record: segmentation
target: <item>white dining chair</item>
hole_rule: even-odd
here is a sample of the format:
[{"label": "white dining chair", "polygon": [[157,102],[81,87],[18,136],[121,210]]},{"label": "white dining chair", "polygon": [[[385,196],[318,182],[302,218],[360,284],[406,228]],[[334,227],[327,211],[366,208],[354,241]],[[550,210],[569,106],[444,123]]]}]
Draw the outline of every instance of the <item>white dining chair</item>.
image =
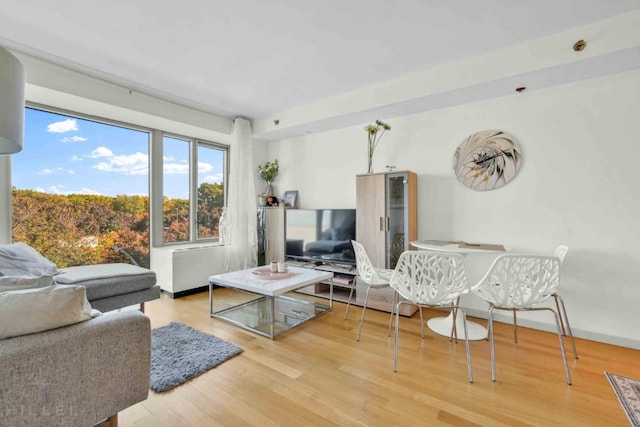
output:
[{"label": "white dining chair", "polygon": [[488,332],[490,343],[492,381],[496,381],[494,327],[493,322],[494,310],[523,311],[534,311],[547,310],[553,313],[556,325],[567,382],[569,386],[572,383],[567,360],[562,331],[560,326],[559,315],[552,307],[538,306],[555,294],[560,283],[560,258],[553,256],[523,255],[506,254],[497,257],[483,278],[473,287],[472,291],[489,303]]},{"label": "white dining chair", "polygon": [[[563,299],[556,290],[553,295],[563,336],[569,336],[571,341],[574,358],[578,359],[577,349],[567,314],[565,304]],[[559,259],[560,267],[561,267],[568,252],[568,246],[564,245],[559,245],[554,251],[553,255]],[[517,318],[516,316],[517,310],[513,309],[513,315],[514,337],[514,342],[517,343]]]},{"label": "white dining chair", "polygon": [[[402,304],[411,304],[419,307],[438,308],[447,308],[455,311],[457,315],[462,315],[465,340],[468,374],[468,382],[473,382],[471,359],[465,310],[458,305],[459,297],[468,290],[468,283],[464,263],[464,258],[459,254],[425,251],[406,251],[401,254],[391,279],[390,286],[403,298],[398,301],[396,307],[395,341],[394,350],[393,371],[397,372],[399,341],[399,311]],[[421,317],[421,333],[424,340],[424,323]]]},{"label": "white dining chair", "polygon": [[[575,358],[578,358],[572,333],[565,306],[564,301],[560,295],[557,292],[553,294],[558,312],[560,316],[560,321],[563,335],[567,336],[567,329],[570,337],[571,337]],[[561,267],[567,254],[569,249],[567,245],[559,245],[554,251],[553,255],[560,260]],[[566,328],[564,327],[566,322]]]},{"label": "white dining chair", "polygon": [[[371,289],[378,289],[389,288],[390,280],[394,270],[390,269],[385,269],[375,268],[371,262],[363,245],[356,241],[351,241],[355,252],[356,260],[357,277],[352,283],[344,318],[346,321],[353,295],[358,279],[365,283],[367,287],[357,334],[356,341],[360,340],[363,325],[369,296]],[[394,309],[397,299],[397,294],[394,291],[393,300],[389,322],[388,335],[390,335],[393,318]]]}]

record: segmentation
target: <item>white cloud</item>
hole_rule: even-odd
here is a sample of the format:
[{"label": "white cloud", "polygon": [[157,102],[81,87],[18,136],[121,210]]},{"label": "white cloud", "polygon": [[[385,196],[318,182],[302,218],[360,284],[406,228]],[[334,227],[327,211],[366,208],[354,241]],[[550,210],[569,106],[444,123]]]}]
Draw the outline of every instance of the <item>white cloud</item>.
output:
[{"label": "white cloud", "polygon": [[64,185],[56,185],[48,187],[48,191],[49,193],[58,194],[64,194],[64,192],[62,190],[63,187],[64,189]]},{"label": "white cloud", "polygon": [[198,173],[205,173],[210,171],[214,168],[213,167],[211,164],[203,162],[198,162]]},{"label": "white cloud", "polygon": [[57,168],[46,168],[36,173],[39,175],[47,175],[56,173],[60,173],[75,174],[74,170],[69,169],[65,169],[60,167],[55,167]]},{"label": "white cloud", "polygon": [[113,152],[109,148],[101,146],[93,150],[89,156],[87,157],[94,158],[111,157],[113,156]]},{"label": "white cloud", "polygon": [[72,142],[83,142],[87,141],[87,138],[85,137],[79,136],[75,135],[77,136],[66,137],[61,139],[61,142],[65,143]]},{"label": "white cloud", "polygon": [[71,161],[83,161],[84,159],[74,154],[71,158]]},{"label": "white cloud", "polygon": [[63,133],[71,131],[78,131],[78,125],[76,119],[68,119],[66,120],[52,123],[47,126],[47,131],[53,133]]},{"label": "white cloud", "polygon": [[203,179],[204,182],[211,183],[211,184],[218,183],[222,183],[223,181],[223,175],[221,172],[220,174],[210,175],[205,176]]},{"label": "white cloud", "polygon": [[78,190],[65,190],[65,185],[53,185],[48,188],[48,192],[54,194],[62,195],[77,194],[99,195],[103,194],[98,191],[84,187]]},{"label": "white cloud", "polygon": [[[148,173],[148,155],[143,153],[138,152],[130,155],[122,155],[114,156],[112,152],[104,147],[100,147],[92,152],[92,157],[108,157],[108,159],[93,166],[94,168],[104,172],[110,172],[123,173],[129,175],[142,175]],[[102,148],[101,155],[98,155],[97,151]]]},{"label": "white cloud", "polygon": [[165,163],[163,166],[163,173],[168,175],[171,174],[187,174],[189,171],[189,165],[186,161],[181,163]]}]

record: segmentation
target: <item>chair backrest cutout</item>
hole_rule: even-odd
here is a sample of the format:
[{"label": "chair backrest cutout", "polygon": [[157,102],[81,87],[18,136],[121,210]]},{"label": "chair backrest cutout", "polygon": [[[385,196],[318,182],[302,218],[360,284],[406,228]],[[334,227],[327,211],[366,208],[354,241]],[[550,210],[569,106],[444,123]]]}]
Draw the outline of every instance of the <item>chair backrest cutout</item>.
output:
[{"label": "chair backrest cutout", "polygon": [[401,254],[392,277],[390,285],[403,297],[417,304],[432,305],[449,305],[459,296],[469,289],[464,263],[464,258],[458,254],[430,251],[406,251]]},{"label": "chair backrest cutout", "polygon": [[472,289],[483,298],[496,306],[508,308],[525,308],[543,302],[554,294],[560,283],[559,270],[560,260],[557,256],[513,255],[506,254],[497,257],[481,281]]}]

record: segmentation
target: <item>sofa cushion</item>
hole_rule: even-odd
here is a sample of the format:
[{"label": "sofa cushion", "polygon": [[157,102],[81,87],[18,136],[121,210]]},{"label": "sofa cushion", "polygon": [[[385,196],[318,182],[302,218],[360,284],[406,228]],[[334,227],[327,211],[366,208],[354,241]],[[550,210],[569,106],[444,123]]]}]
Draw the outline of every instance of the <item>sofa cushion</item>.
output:
[{"label": "sofa cushion", "polygon": [[7,276],[29,276],[56,275],[58,271],[54,263],[43,256],[36,250],[30,246],[21,242],[10,244],[0,246],[0,275]]},{"label": "sofa cushion", "polygon": [[87,300],[85,288],[81,286],[67,286],[56,285],[39,288],[0,292],[0,340],[7,338],[44,331],[76,323],[90,319],[99,312],[92,313],[91,307]]},{"label": "sofa cushion", "polygon": [[153,287],[156,283],[156,275],[153,271],[134,265],[122,263],[115,263],[111,264],[102,264],[78,266],[61,269],[59,274],[54,279],[56,283],[64,285],[81,285],[87,288],[87,297],[89,301],[120,295],[143,290]]},{"label": "sofa cushion", "polygon": [[53,276],[0,276],[0,292],[24,289],[28,289],[39,288],[52,285],[53,281]]}]

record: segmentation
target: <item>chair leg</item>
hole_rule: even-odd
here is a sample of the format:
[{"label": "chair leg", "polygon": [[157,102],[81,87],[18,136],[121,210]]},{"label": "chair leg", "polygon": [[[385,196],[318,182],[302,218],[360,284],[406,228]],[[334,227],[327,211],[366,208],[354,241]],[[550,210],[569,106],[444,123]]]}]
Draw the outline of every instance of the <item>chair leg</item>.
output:
[{"label": "chair leg", "polygon": [[566,311],[566,308],[563,300],[561,296],[557,294],[553,294],[556,301],[556,305],[558,306],[558,300],[560,303],[560,307],[562,308],[562,312],[560,312],[560,308],[558,308],[558,313],[560,317],[560,321],[562,328],[563,335],[566,335],[563,322],[562,324],[562,318],[564,317],[566,325],[566,329],[568,332],[570,338],[575,359],[578,359],[578,355],[574,339]]},{"label": "chair leg", "polygon": [[564,324],[563,316],[561,312],[557,292],[553,294],[555,300],[556,308],[558,310],[556,310],[560,317],[560,322],[562,333],[565,337],[567,335],[566,332]]},{"label": "chair leg", "polygon": [[564,341],[559,319],[559,315],[551,308],[545,308],[553,313],[557,329],[558,338],[560,343],[560,347],[563,361],[568,386],[572,384],[572,382],[569,370],[568,365],[564,343]]},{"label": "chair leg", "polygon": [[352,299],[353,292],[356,285],[356,279],[355,278],[351,286],[349,297],[346,309],[345,311],[344,320],[347,320],[349,310]]},{"label": "chair leg", "polygon": [[394,349],[393,372],[397,372],[398,357],[399,337],[399,315],[400,307],[403,301],[399,301],[395,307],[396,315],[395,330]]},{"label": "chair leg", "polygon": [[[465,335],[465,342],[467,362],[468,374],[468,379],[470,383],[473,383],[472,367],[468,332],[466,314],[462,308],[456,307],[454,309],[458,310],[458,309],[462,312],[463,318],[463,327]],[[455,322],[455,315],[454,320]]]},{"label": "chair leg", "polygon": [[514,336],[514,343],[516,343],[518,342],[517,337],[517,319],[516,315],[517,311],[516,309],[513,309],[513,318]]},{"label": "chair leg", "polygon": [[495,347],[493,325],[493,318],[494,308],[492,305],[489,309],[488,320],[488,332],[490,344],[491,373],[491,378],[494,383],[496,380],[495,355]]},{"label": "chair leg", "polygon": [[389,338],[390,336],[392,325],[392,323],[394,315],[394,309],[398,299],[398,293],[394,291],[393,299],[392,304],[389,322],[388,335]]},{"label": "chair leg", "polygon": [[450,337],[450,341],[452,341],[457,344],[457,308],[459,307],[460,297],[458,297],[455,302],[455,304],[452,309],[452,325]]},{"label": "chair leg", "polygon": [[368,287],[366,293],[364,302],[359,326],[356,340],[358,341],[360,340],[361,332],[363,325],[368,300],[371,287]]},{"label": "chair leg", "polygon": [[424,324],[422,308],[420,305],[419,307],[420,324],[421,328],[421,338],[423,339],[425,338],[424,329]]}]

